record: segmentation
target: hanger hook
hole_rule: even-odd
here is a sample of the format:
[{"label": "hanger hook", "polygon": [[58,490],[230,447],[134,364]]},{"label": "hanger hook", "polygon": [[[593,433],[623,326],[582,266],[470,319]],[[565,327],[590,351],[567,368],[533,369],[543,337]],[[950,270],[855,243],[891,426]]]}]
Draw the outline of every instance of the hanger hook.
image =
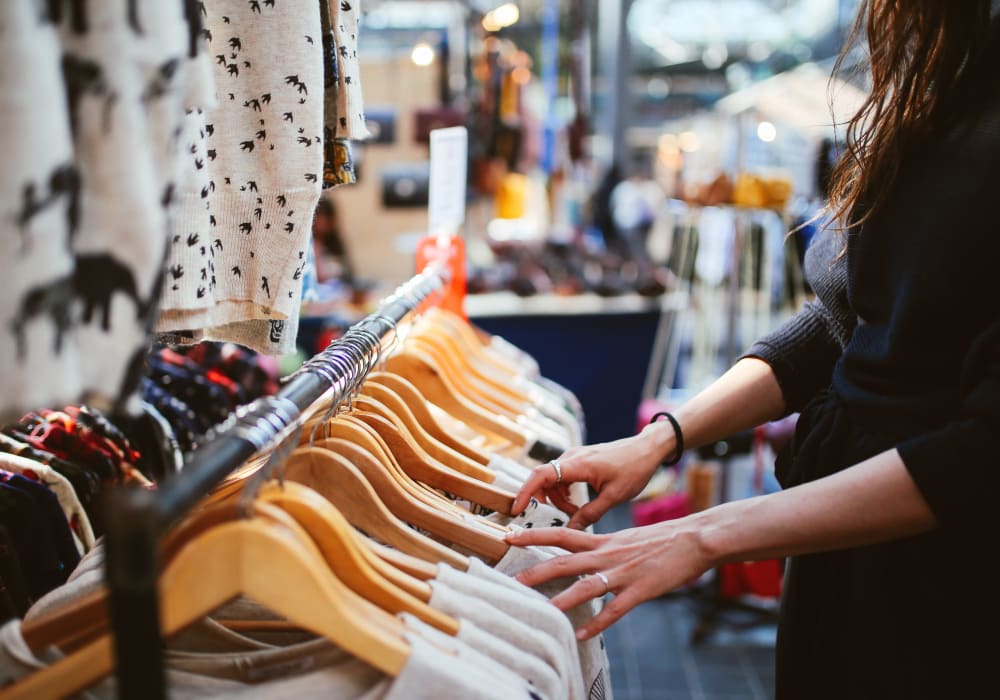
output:
[{"label": "hanger hook", "polygon": [[367,360],[363,371],[354,384],[352,395],[356,396],[360,393],[361,387],[368,376],[381,359],[381,338],[372,331],[366,328],[359,327],[353,330],[355,334],[362,337],[358,338],[349,338],[363,361]]},{"label": "hanger hook", "polygon": [[389,347],[384,350],[380,353],[382,365],[381,363],[380,371],[384,371],[388,357],[393,353],[399,344],[399,334],[397,321],[392,318],[383,314],[379,313],[372,316],[372,321],[381,321],[390,327],[392,334],[389,343]]},{"label": "hanger hook", "polygon": [[[274,396],[257,402],[253,409],[244,414],[245,437],[253,444],[258,454],[273,445],[265,463],[256,473],[249,477],[238,501],[238,512],[243,517],[251,517],[253,513],[253,503],[260,488],[271,476],[272,469],[276,466],[282,467],[295,446],[297,438],[301,431],[300,410],[290,399]],[[282,440],[274,444],[277,439],[284,434]],[[283,483],[284,476],[282,472],[280,478]]]},{"label": "hanger hook", "polygon": [[324,439],[328,437],[327,423],[339,409],[342,399],[336,387],[339,383],[337,379],[338,373],[346,385],[347,379],[346,375],[349,370],[348,366],[342,362],[342,358],[338,353],[341,341],[337,340],[315,358],[321,363],[331,379],[330,387],[334,394],[331,398],[330,404],[321,421],[315,424],[310,434],[310,446],[313,446],[317,429],[322,425]]}]

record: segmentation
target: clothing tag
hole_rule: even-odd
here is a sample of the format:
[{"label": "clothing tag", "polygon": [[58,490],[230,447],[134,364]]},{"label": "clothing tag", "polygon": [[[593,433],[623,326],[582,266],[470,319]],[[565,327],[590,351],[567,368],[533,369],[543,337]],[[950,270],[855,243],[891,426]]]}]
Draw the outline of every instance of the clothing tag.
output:
[{"label": "clothing tag", "polygon": [[431,130],[430,137],[429,221],[428,233],[433,236],[452,236],[458,234],[465,218],[468,140],[467,130],[462,127]]}]

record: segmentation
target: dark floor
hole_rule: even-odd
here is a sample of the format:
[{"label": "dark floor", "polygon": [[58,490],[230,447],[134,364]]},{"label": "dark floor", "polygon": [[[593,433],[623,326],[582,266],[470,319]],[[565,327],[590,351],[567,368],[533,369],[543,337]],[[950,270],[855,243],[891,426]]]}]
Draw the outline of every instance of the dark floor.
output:
[{"label": "dark floor", "polygon": [[[698,605],[689,598],[663,598],[646,603],[632,611],[607,632],[605,637],[611,664],[611,675],[615,700],[765,700],[774,696],[774,649],[775,629],[772,624],[743,630],[723,624],[699,644],[692,647],[691,635],[698,622]],[[632,526],[628,507],[621,507],[608,514],[597,529],[604,532]],[[746,617],[735,614],[724,619],[737,622]]]}]

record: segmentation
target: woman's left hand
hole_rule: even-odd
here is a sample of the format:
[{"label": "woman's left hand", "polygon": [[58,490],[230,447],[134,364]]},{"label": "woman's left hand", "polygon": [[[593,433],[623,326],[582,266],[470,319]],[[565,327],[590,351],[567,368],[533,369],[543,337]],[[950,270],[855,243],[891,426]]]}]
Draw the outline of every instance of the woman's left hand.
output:
[{"label": "woman's left hand", "polygon": [[[577,631],[577,639],[589,639],[603,631],[634,607],[695,579],[716,564],[698,531],[696,516],[685,518],[610,534],[597,535],[566,528],[523,529],[507,535],[506,542],[516,546],[542,545],[560,547],[570,552],[523,571],[516,578],[522,583],[531,587],[556,578],[571,576],[585,576],[550,601],[564,611],[610,592],[615,594],[600,613]],[[594,575],[599,572],[608,579],[607,592],[601,577]]]}]

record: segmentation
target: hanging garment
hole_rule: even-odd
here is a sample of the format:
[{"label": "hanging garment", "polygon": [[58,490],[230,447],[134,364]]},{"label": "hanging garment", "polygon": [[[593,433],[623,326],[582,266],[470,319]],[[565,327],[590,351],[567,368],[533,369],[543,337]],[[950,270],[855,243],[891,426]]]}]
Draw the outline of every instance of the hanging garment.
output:
[{"label": "hanging garment", "polygon": [[[527,547],[512,547],[504,558],[492,569],[476,559],[472,558],[469,574],[484,581],[491,581],[523,594],[526,587],[511,578],[524,570],[566,552],[557,548]],[[606,651],[603,634],[591,639],[575,643],[584,680],[591,700],[611,699],[610,664]],[[566,614],[574,629],[578,629],[592,619],[600,610],[599,605],[595,600],[570,609]],[[535,602],[551,607],[547,601],[573,584],[576,579],[558,579],[541,585],[536,589]]]},{"label": "hanging garment", "polygon": [[156,329],[163,332],[189,331],[194,339],[230,340],[266,353],[283,354],[294,350],[301,299],[302,279],[313,214],[320,192],[323,161],[323,58],[319,2],[284,4],[238,0],[207,0],[203,4],[209,54],[213,60],[218,107],[189,115],[188,136],[194,137],[195,168],[185,185],[185,204],[175,228],[163,298],[164,310]]},{"label": "hanging garment", "polygon": [[61,4],[51,4],[52,16],[39,11],[39,3],[13,0],[0,7],[3,58],[0,80],[4,94],[20,97],[4,102],[5,166],[0,177],[0,201],[6,202],[1,226],[10,228],[0,239],[0,263],[8,292],[0,306],[0,358],[9,369],[2,379],[0,411],[7,418],[31,408],[84,400],[103,408],[126,408],[137,384],[156,307],[179,160],[176,134],[187,107],[191,27],[182,4],[143,0],[80,4],[64,12]]},{"label": "hanging garment", "polygon": [[370,135],[366,125],[360,74],[360,63],[358,55],[358,41],[359,19],[361,15],[361,0],[343,0],[330,4],[332,26],[337,56],[337,130],[336,137],[340,139],[364,140]]},{"label": "hanging garment", "polygon": [[[499,678],[467,662],[458,663],[452,654],[442,650],[414,632],[405,635],[411,651],[406,664],[397,678],[387,678],[367,664],[350,657],[323,640],[307,643],[306,648],[289,648],[203,658],[193,655],[173,655],[174,667],[167,668],[166,677],[170,698],[243,697],[265,700],[292,697],[307,699],[343,698],[347,700],[438,700],[449,697],[477,700],[545,700],[524,681],[512,680],[509,673]],[[32,653],[21,636],[19,621],[14,620],[0,628],[0,683],[6,685],[55,663],[62,655],[51,649],[39,656]],[[77,696],[89,700],[116,698],[114,681],[107,679]]]},{"label": "hanging garment", "polygon": [[10,454],[0,454],[0,468],[9,472],[18,474],[35,481],[50,489],[55,495],[66,520],[74,536],[76,543],[81,554],[93,548],[95,540],[90,521],[71,483],[63,476],[47,465],[25,458]]},{"label": "hanging garment", "polygon": [[[432,592],[430,603],[434,608],[464,620],[469,620],[477,626],[540,659],[553,669],[558,676],[566,697],[572,699],[585,698],[578,658],[574,655],[570,655],[557,639],[547,632],[539,630],[532,620],[525,620],[522,612],[509,613],[493,605],[490,586],[484,586],[475,594],[462,593],[439,580],[443,564],[439,569],[439,578],[431,582]],[[568,622],[563,622],[566,627],[572,635]]]}]

